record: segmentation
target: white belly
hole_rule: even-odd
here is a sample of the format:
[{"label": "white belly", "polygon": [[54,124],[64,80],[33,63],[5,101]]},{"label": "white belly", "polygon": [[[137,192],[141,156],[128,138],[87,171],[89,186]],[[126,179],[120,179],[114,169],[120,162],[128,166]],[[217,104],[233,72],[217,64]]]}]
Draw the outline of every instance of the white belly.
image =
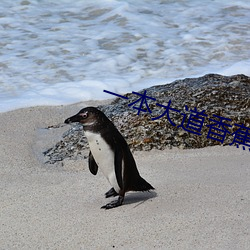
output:
[{"label": "white belly", "polygon": [[108,180],[112,187],[114,187],[115,190],[118,194],[120,189],[117,181],[115,173],[114,158],[114,153],[113,151],[103,138],[98,134],[86,131],[85,134],[87,138],[90,148],[91,151],[96,163],[103,173],[104,175]]}]

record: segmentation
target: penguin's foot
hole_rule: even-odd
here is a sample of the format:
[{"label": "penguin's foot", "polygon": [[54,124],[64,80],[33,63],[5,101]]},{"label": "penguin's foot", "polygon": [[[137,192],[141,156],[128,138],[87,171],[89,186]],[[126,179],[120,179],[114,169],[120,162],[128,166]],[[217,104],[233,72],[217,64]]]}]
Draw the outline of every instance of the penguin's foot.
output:
[{"label": "penguin's foot", "polygon": [[115,188],[111,188],[108,192],[105,193],[105,196],[106,198],[113,197],[117,196],[119,194],[113,189]]},{"label": "penguin's foot", "polygon": [[125,197],[119,196],[118,200],[113,201],[101,207],[103,209],[109,209],[117,207],[122,205],[124,198]]}]

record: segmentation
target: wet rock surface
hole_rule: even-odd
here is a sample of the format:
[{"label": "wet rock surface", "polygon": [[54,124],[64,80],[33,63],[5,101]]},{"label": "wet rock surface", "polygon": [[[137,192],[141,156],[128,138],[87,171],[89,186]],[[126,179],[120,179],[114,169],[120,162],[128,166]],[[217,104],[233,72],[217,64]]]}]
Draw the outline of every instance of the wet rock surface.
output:
[{"label": "wet rock surface", "polygon": [[[214,74],[210,74],[197,78],[188,78],[164,85],[154,86],[137,92],[143,94],[146,89],[146,96],[155,98],[155,100],[147,99],[148,108],[152,111],[142,112],[138,113],[141,102],[136,102],[141,96],[131,93],[124,95],[129,99],[116,98],[110,105],[98,106],[114,123],[125,138],[132,150],[146,150],[157,149],[162,150],[166,148],[178,147],[183,149],[194,148],[198,148],[215,145],[222,145],[224,129],[228,130],[224,139],[223,145],[228,145],[232,143],[235,136],[231,134],[240,128],[234,124],[241,124],[249,128],[250,120],[250,78],[244,75],[237,75],[228,77]],[[86,150],[88,147],[87,141],[84,135],[81,125],[77,124],[71,127],[67,132],[63,134],[62,139],[53,147],[45,151],[44,154],[48,163],[53,163],[68,158],[73,159],[82,158],[87,156]],[[219,121],[219,117],[214,117],[214,115],[226,118],[222,122],[230,126],[217,127],[223,131],[212,130],[213,134],[209,133],[210,124],[214,124]],[[170,100],[170,108],[175,110],[169,110],[169,119],[166,113],[164,114],[167,109],[158,105],[168,106]],[[143,102],[142,109],[147,110],[145,102]],[[209,135],[217,139],[206,138]],[[199,112],[198,118],[193,117]],[[160,116],[162,118],[151,120]],[[213,133],[219,133],[218,137]],[[194,133],[200,133],[200,135]]]}]

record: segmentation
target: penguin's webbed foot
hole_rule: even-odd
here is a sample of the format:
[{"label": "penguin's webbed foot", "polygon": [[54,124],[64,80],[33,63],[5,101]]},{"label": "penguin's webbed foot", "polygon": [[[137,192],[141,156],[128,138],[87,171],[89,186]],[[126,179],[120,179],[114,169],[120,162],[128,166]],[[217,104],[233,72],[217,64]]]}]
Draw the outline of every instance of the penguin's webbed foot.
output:
[{"label": "penguin's webbed foot", "polygon": [[119,196],[118,200],[113,201],[101,207],[103,209],[109,209],[117,207],[122,205],[124,198],[125,197]]},{"label": "penguin's webbed foot", "polygon": [[105,193],[105,196],[106,198],[113,197],[117,196],[118,194],[113,187],[109,190],[109,191]]}]

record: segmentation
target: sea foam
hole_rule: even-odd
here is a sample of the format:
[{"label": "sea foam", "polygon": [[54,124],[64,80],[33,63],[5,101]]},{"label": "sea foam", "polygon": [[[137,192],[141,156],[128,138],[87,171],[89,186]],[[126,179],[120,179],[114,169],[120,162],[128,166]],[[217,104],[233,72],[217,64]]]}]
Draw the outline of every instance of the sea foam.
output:
[{"label": "sea foam", "polygon": [[43,0],[39,1],[12,1],[2,0],[0,8],[0,33],[1,37],[0,60],[1,79],[0,84],[0,112],[37,105],[56,105],[67,104],[87,100],[107,99],[113,97],[103,92],[104,89],[121,94],[139,90],[153,85],[168,83],[176,79],[199,76],[209,73],[218,73],[226,75],[241,74],[250,75],[250,33],[249,24],[250,2],[226,0],[155,1],[121,1],[109,0],[95,1],[77,0],[73,2],[68,0],[58,1]]}]

